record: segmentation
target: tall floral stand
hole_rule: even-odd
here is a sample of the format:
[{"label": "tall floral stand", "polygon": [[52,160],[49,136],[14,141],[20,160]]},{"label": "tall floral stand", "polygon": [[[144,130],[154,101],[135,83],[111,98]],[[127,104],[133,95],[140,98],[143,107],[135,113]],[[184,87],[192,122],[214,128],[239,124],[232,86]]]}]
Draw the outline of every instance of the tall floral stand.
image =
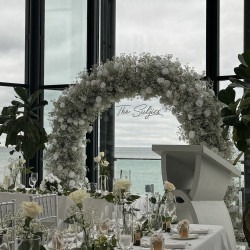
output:
[{"label": "tall floral stand", "polygon": [[240,177],[240,171],[228,162],[206,147],[201,145],[152,145],[152,150],[161,156],[161,164],[163,181],[167,180],[171,182],[176,186],[175,195],[181,198],[183,202],[177,204],[177,216],[179,220],[184,219],[188,219],[191,223],[200,224],[221,225],[225,227],[233,249],[236,249],[236,245],[233,227],[228,210],[223,200],[228,186],[231,181],[231,177]]}]

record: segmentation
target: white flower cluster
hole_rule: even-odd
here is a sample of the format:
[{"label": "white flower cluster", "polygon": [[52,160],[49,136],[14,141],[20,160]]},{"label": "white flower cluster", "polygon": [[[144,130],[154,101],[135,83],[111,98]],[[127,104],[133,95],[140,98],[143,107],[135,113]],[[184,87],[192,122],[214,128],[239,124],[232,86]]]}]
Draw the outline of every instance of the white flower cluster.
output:
[{"label": "white flower cluster", "polygon": [[92,131],[92,125],[101,113],[109,108],[114,102],[118,102],[124,98],[132,98],[139,96],[147,100],[153,97],[159,97],[160,102],[166,109],[170,109],[180,123],[179,132],[179,139],[192,144],[202,144],[213,150],[226,159],[232,158],[232,142],[223,140],[222,135],[220,111],[222,105],[217,99],[215,95],[210,82],[201,80],[200,76],[187,66],[182,67],[178,60],[174,61],[171,55],[161,56],[152,56],[149,54],[142,54],[140,57],[123,55],[112,60],[99,65],[94,66],[91,73],[83,72],[76,84],[66,89],[54,104],[54,109],[50,114],[50,118],[52,125],[52,132],[49,138],[49,144],[47,152],[45,156],[48,169],[62,180],[63,185],[70,188],[76,186],[77,175],[72,174],[72,172],[82,176],[86,176],[86,168],[84,165],[86,158],[85,152],[86,138],[86,133]]},{"label": "white flower cluster", "polygon": [[56,176],[51,173],[50,173],[43,179],[40,185],[40,190],[44,192],[53,193],[60,193],[64,190],[63,189],[60,183],[61,183],[61,180]]}]

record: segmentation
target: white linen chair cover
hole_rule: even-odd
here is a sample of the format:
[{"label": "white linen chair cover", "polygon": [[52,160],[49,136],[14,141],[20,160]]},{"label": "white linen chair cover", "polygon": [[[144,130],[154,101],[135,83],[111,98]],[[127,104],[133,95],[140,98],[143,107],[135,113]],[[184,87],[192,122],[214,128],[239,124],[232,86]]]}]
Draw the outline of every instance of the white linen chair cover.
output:
[{"label": "white linen chair cover", "polygon": [[43,209],[43,211],[39,214],[37,218],[42,222],[46,224],[47,223],[51,224],[51,223],[55,224],[56,228],[58,225],[58,198],[57,194],[47,194],[43,195],[30,195],[30,201],[38,203]]},{"label": "white linen chair cover", "polygon": [[[11,223],[10,227],[12,231],[12,233],[11,238],[9,243],[10,245],[10,249],[15,249],[15,241],[16,237],[15,228],[15,219],[16,207],[16,203],[15,199],[11,199],[13,200],[5,202],[0,202],[0,221],[2,222],[6,216],[10,215],[11,217]],[[2,228],[5,229],[7,228]]]}]

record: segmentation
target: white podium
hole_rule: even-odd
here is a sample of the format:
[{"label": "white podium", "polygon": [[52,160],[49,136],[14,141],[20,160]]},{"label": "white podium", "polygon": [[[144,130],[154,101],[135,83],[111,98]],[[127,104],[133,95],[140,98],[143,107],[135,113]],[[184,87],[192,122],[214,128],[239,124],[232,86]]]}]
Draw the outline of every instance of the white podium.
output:
[{"label": "white podium", "polygon": [[232,177],[239,177],[241,172],[228,162],[206,147],[201,145],[152,145],[152,150],[161,156],[161,164],[163,181],[167,180],[171,182],[176,186],[175,195],[183,199],[183,203],[178,203],[177,208],[177,213],[178,219],[188,219],[191,223],[198,224],[207,224],[220,225],[224,226],[231,241],[232,249],[236,249],[236,243],[232,223],[226,206],[223,200],[225,194]]}]

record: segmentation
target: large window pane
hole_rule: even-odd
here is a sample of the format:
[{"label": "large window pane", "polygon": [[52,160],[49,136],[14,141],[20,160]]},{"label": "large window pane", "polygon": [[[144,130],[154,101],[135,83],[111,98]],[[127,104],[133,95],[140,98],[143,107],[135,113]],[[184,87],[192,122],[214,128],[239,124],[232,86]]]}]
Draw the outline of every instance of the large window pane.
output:
[{"label": "large window pane", "polygon": [[184,64],[188,64],[201,73],[205,70],[206,22],[206,0],[200,0],[179,1],[171,0],[135,0],[116,0],[116,7],[117,11],[116,20],[116,55],[123,53],[134,53],[139,54],[145,52],[158,55],[173,54],[173,58],[178,58]]},{"label": "large window pane", "polygon": [[0,46],[0,82],[7,82],[24,83],[24,78],[25,40],[25,0],[9,0],[7,1],[0,1],[0,10],[1,15],[0,30],[1,37]]},{"label": "large window pane", "polygon": [[220,13],[220,75],[230,75],[234,74],[234,68],[239,65],[238,54],[243,53],[243,27],[244,29],[243,20],[243,13],[244,1],[242,0],[234,1],[236,0],[221,0]]},{"label": "large window pane", "polygon": [[75,80],[79,72],[84,70],[86,67],[86,50],[87,28],[87,0],[76,0],[72,1],[66,0],[47,0],[45,3],[45,66],[45,74],[44,78],[45,84],[68,84]]}]

